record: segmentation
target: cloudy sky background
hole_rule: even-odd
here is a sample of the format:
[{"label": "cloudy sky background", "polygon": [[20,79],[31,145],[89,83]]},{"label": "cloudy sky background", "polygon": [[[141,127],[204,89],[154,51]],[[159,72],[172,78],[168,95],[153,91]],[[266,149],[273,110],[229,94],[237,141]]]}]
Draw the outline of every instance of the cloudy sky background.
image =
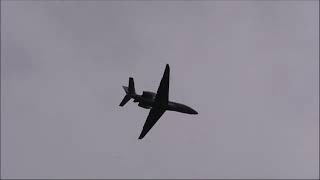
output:
[{"label": "cloudy sky background", "polygon": [[[1,178],[319,178],[319,1],[200,1],[152,1],[121,2],[107,1],[1,1]],[[170,99],[189,105],[198,111],[199,115],[190,115],[167,111],[143,140],[137,140],[149,111],[130,102],[123,108],[118,106],[124,95],[121,85],[127,85],[129,75],[135,78],[136,90],[140,93],[144,90],[157,90],[166,62],[171,66]]]}]

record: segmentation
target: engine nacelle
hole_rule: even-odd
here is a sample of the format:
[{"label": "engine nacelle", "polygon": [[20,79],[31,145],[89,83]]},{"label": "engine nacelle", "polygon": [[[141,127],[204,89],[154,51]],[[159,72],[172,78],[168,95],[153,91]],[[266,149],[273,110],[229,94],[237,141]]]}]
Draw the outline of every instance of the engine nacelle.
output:
[{"label": "engine nacelle", "polygon": [[146,109],[150,109],[151,107],[151,106],[140,102],[138,105],[138,106]]},{"label": "engine nacelle", "polygon": [[148,99],[154,99],[156,95],[157,94],[149,91],[143,91],[142,97]]}]

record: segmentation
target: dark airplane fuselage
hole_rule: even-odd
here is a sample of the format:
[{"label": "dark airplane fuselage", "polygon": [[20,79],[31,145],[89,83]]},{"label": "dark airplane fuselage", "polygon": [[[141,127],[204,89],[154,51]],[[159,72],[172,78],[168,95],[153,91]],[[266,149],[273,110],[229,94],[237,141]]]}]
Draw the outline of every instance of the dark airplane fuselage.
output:
[{"label": "dark airplane fuselage", "polygon": [[[197,114],[199,113],[190,107],[186,105],[180,103],[174,102],[169,101],[166,107],[164,107],[166,110],[173,111],[190,114]],[[134,99],[134,102],[140,103],[137,105],[146,109],[149,109],[153,107],[155,101],[154,96],[155,98],[155,93],[150,92],[148,92],[153,94],[153,96],[151,97],[143,97],[143,95],[139,95],[135,94],[130,97]]]}]

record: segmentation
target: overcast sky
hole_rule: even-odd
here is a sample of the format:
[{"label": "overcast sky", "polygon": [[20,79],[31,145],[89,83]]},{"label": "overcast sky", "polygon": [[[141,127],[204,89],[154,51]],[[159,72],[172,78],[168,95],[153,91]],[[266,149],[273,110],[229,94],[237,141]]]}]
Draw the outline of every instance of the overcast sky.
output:
[{"label": "overcast sky", "polygon": [[[132,2],[95,1],[1,1],[1,178],[319,178],[319,1],[178,1],[138,1]],[[142,141],[138,138],[149,111],[139,107],[131,101],[123,107],[118,106],[124,95],[121,85],[127,85],[129,76],[134,77],[137,93],[147,90],[157,91],[166,63],[171,66],[170,89],[170,100],[186,104],[198,111],[198,116],[167,111]]]}]

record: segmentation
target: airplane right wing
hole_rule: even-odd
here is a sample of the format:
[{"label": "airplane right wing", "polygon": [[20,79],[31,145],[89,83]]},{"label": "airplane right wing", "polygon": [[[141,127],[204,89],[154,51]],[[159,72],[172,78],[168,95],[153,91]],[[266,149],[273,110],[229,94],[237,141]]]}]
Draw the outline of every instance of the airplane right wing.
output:
[{"label": "airplane right wing", "polygon": [[159,86],[157,92],[155,99],[155,103],[157,104],[166,105],[168,104],[169,94],[169,83],[170,69],[168,64],[167,64],[162,78]]}]

